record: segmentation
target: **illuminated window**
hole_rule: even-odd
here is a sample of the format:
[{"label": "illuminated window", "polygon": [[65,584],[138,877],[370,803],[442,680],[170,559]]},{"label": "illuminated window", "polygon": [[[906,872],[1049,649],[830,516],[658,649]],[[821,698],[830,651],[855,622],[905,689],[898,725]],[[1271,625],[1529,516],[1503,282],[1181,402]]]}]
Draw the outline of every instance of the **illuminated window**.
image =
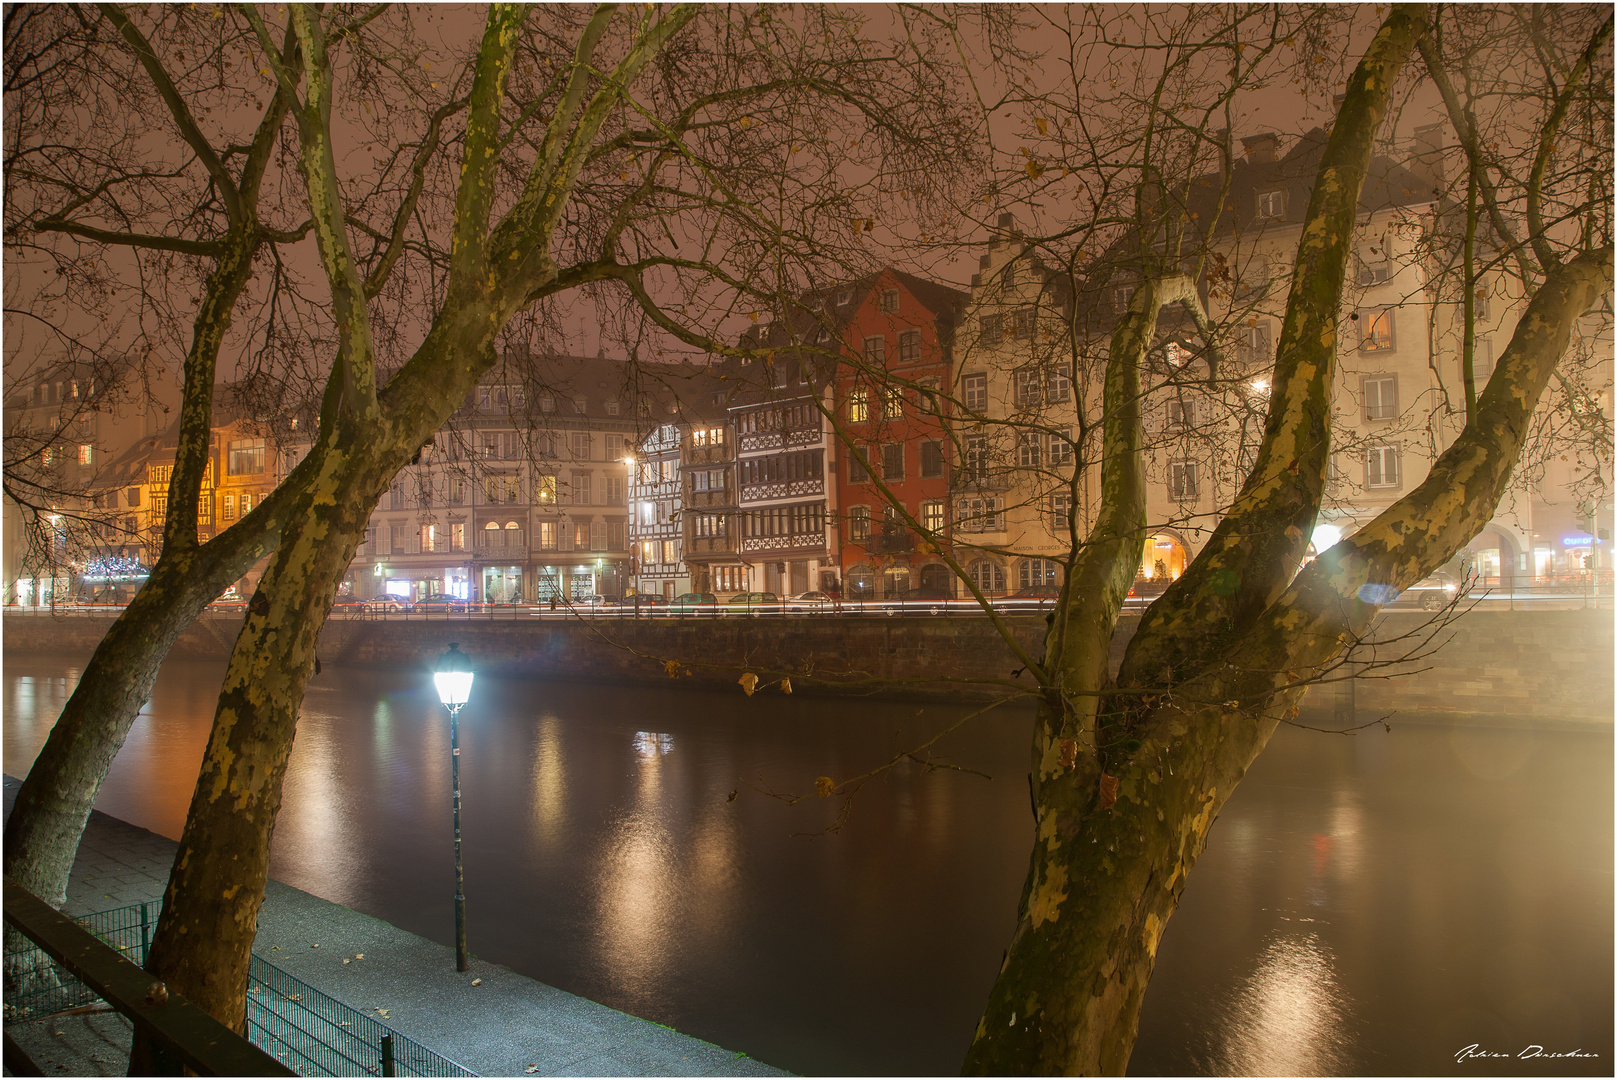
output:
[{"label": "illuminated window", "polygon": [[870,535],[870,507],[861,505],[856,505],[849,508],[849,539],[855,542],[862,542],[868,539]]},{"label": "illuminated window", "polygon": [[883,393],[882,414],[884,419],[895,419],[903,417],[903,393],[901,388],[894,387],[886,389]]},{"label": "illuminated window", "polygon": [[856,387],[849,392],[847,410],[849,422],[862,422],[867,420],[869,416],[869,398],[868,393],[864,388]]},{"label": "illuminated window", "polygon": [[1356,312],[1360,330],[1360,347],[1363,352],[1393,350],[1395,344],[1394,331],[1394,308],[1365,308]]}]

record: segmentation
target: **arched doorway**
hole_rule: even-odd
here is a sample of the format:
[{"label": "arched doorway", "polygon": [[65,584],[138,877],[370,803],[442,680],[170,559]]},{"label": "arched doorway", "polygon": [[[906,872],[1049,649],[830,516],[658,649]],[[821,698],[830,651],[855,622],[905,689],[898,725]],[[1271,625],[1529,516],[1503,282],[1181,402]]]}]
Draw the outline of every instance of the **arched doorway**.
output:
[{"label": "arched doorway", "polygon": [[1164,532],[1147,537],[1144,544],[1138,577],[1150,582],[1165,585],[1180,576],[1188,563],[1188,554],[1185,546],[1178,536]]},{"label": "arched doorway", "polygon": [[955,593],[955,581],[953,572],[945,565],[937,563],[929,563],[921,567],[919,575],[920,589],[925,599],[952,598]]},{"label": "arched doorway", "polygon": [[903,599],[910,592],[911,572],[909,566],[889,566],[882,572],[882,598]]},{"label": "arched doorway", "polygon": [[1473,557],[1472,570],[1478,577],[1477,587],[1481,589],[1494,588],[1511,588],[1518,570],[1519,554],[1513,538],[1505,531],[1497,527],[1489,527],[1480,533],[1467,545]]}]

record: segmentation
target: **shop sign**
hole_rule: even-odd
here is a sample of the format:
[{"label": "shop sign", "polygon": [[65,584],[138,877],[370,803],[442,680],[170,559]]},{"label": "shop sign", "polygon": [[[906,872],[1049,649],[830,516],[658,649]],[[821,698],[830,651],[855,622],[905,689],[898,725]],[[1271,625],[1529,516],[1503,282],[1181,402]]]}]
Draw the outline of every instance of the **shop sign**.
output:
[{"label": "shop sign", "polygon": [[1571,547],[1590,546],[1596,543],[1594,536],[1584,535],[1582,536],[1564,536],[1561,541],[1564,547]]}]

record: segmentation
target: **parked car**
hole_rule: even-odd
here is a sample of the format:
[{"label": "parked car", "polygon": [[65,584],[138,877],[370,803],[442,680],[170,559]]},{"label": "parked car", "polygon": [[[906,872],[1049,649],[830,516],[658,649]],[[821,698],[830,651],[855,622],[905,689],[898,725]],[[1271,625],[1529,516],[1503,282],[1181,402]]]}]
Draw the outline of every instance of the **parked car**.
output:
[{"label": "parked car", "polygon": [[466,599],[449,594],[429,594],[414,602],[408,609],[414,613],[464,613],[467,609]]},{"label": "parked car", "polygon": [[638,593],[623,599],[624,608],[631,609],[638,615],[655,614],[668,611],[669,601],[663,595],[655,593]]},{"label": "parked car", "polygon": [[685,615],[714,614],[718,605],[716,594],[708,592],[691,592],[678,595],[669,605],[666,612],[671,615]]},{"label": "parked car", "polygon": [[1452,603],[1460,591],[1460,585],[1451,574],[1440,570],[1400,593],[1396,593],[1387,586],[1365,585],[1360,590],[1361,597],[1368,602],[1399,608],[1418,607],[1427,611],[1438,611]]},{"label": "parked car", "polygon": [[1061,587],[1054,585],[1037,585],[1023,588],[1011,596],[997,602],[996,606],[1014,610],[1041,610],[1054,607],[1061,594]]},{"label": "parked car", "polygon": [[366,602],[365,610],[373,614],[392,614],[402,612],[408,609],[407,603],[400,597],[390,594],[381,594]]},{"label": "parked car", "polygon": [[581,597],[575,597],[570,602],[576,607],[584,607],[597,612],[607,608],[619,606],[620,602],[618,596],[606,594],[594,594]]},{"label": "parked car", "polygon": [[755,617],[765,610],[780,611],[780,601],[778,595],[771,592],[746,592],[737,594],[726,601],[719,614],[750,614]]},{"label": "parked car", "polygon": [[786,601],[785,610],[791,613],[813,613],[830,612],[837,609],[837,600],[823,591],[806,591]]},{"label": "parked car", "polygon": [[364,598],[351,595],[340,595],[334,599],[331,610],[333,615],[352,615],[365,613],[370,602]]}]

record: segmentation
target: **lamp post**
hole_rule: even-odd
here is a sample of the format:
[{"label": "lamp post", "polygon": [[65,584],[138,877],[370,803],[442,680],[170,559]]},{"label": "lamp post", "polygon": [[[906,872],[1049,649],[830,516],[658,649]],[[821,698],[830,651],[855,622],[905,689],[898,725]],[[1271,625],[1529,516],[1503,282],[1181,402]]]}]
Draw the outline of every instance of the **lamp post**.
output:
[{"label": "lamp post", "polygon": [[450,719],[455,881],[455,939],[457,971],[466,972],[469,966],[466,941],[464,883],[461,848],[458,713],[467,701],[474,675],[468,656],[458,650],[458,643],[451,642],[447,652],[438,660],[434,672],[434,680],[440,700],[448,712]]}]

